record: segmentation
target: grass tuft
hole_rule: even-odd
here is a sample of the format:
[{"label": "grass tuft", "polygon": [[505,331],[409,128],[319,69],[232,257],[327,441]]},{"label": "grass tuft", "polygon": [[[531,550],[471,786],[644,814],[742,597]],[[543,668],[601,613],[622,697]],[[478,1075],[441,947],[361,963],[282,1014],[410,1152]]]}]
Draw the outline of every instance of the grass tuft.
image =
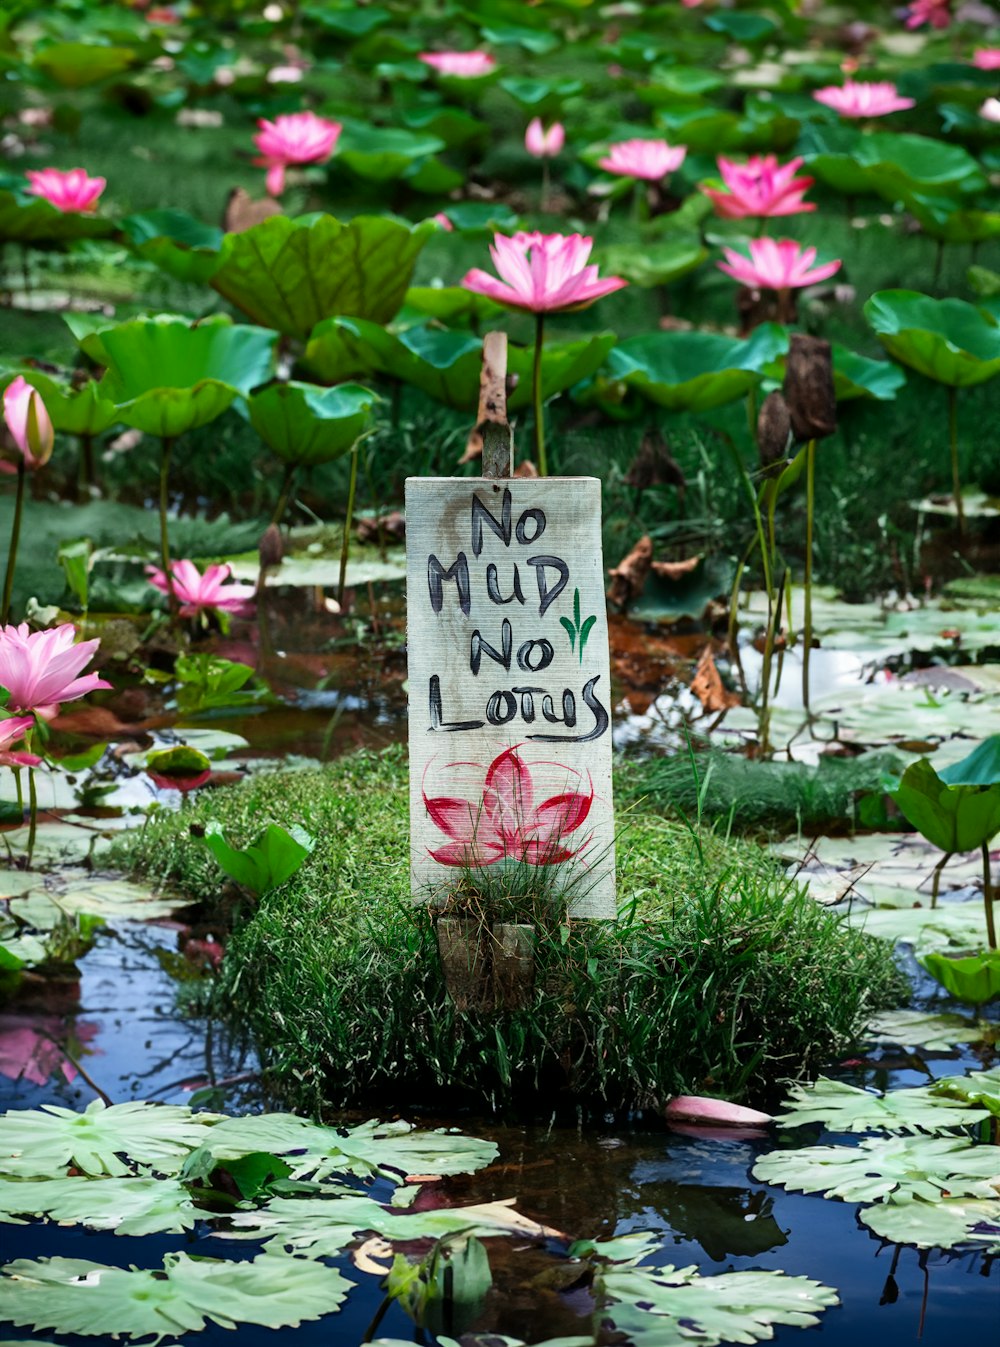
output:
[{"label": "grass tuft", "polygon": [[457,1013],[446,992],[437,951],[434,914],[409,903],[405,758],[392,749],[382,755],[360,752],[320,770],[262,773],[245,784],[204,794],[180,815],[160,815],[119,844],[119,858],[147,877],[176,884],[205,900],[218,900],[220,875],[188,827],[216,818],[236,845],[248,841],[267,821],[300,822],[319,838],[315,851],[297,875],[243,914],[230,938],[219,991],[227,1013],[256,1039],[272,1089],[293,1107],[310,1111],[375,1098],[450,1096],[493,1107],[525,1098],[573,1098],[618,1107],[652,1106],[681,1091],[763,1099],[777,1077],[810,1071],[852,1040],[876,1008],[899,1003],[901,984],[887,947],[854,931],[811,901],[760,848],[691,829],[638,806],[627,814],[619,847],[619,890],[623,906],[618,924],[568,919],[542,906],[537,915],[536,982],[524,1010]]}]

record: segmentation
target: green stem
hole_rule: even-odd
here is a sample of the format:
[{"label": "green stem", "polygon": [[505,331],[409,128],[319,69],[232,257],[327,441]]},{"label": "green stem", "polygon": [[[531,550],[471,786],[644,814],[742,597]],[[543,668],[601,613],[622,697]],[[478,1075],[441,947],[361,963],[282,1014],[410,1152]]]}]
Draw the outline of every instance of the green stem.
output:
[{"label": "green stem", "polygon": [[949,411],[949,439],[953,492],[957,513],[959,536],[963,535],[965,523],[959,462],[957,424],[957,388],[950,385],[948,389]]},{"label": "green stem", "polygon": [[29,801],[29,829],[27,849],[27,868],[31,869],[36,837],[38,804],[34,768],[29,768],[28,773]]},{"label": "green stem", "polygon": [[761,699],[758,714],[758,737],[761,754],[768,752],[768,727],[769,723],[768,702],[768,685],[770,674],[770,659],[774,628],[774,597],[771,565],[764,525],[757,496],[742,457],[736,445],[727,437],[724,441],[749,498],[755,521],[756,536],[761,553],[761,559],[768,605],[762,673]]},{"label": "green stem", "polygon": [[983,842],[981,847],[983,867],[984,901],[988,945],[991,950],[995,950],[997,946],[993,907],[993,891],[991,877],[988,843]]},{"label": "green stem", "polygon": [[26,473],[26,466],[23,456],[18,460],[17,473],[17,485],[12,532],[10,539],[2,603],[0,611],[0,626],[5,625],[9,622],[14,577],[22,518]]},{"label": "green stem", "polygon": [[533,401],[534,411],[535,457],[540,476],[544,477],[548,475],[545,441],[542,389],[542,357],[544,337],[544,314],[540,312],[536,314],[535,347],[533,369]]},{"label": "green stem", "polygon": [[296,463],[286,463],[278,500],[271,520],[271,524],[279,528],[285,513],[297,465]]},{"label": "green stem", "polygon": [[542,180],[540,206],[540,211],[547,211],[550,192],[550,169],[548,157],[543,157],[542,162]]},{"label": "green stem", "polygon": [[936,909],[943,870],[953,854],[951,851],[945,853],[934,869],[932,881],[931,900],[931,910]]},{"label": "green stem", "polygon": [[341,609],[343,608],[350,540],[356,491],[359,447],[357,442],[352,450],[349,489],[345,525],[341,553],[337,601]]},{"label": "green stem", "polygon": [[811,438],[806,449],[807,478],[806,505],[806,533],[805,558],[803,636],[802,681],[803,704],[807,716],[811,722],[809,677],[813,630],[812,615],[813,530],[814,526],[815,466],[816,440]]},{"label": "green stem", "polygon": [[171,607],[175,606],[174,586],[171,565],[168,525],[169,492],[168,487],[169,473],[173,444],[173,439],[165,437],[161,439],[161,460],[159,474],[159,502],[161,565],[168,585]]}]

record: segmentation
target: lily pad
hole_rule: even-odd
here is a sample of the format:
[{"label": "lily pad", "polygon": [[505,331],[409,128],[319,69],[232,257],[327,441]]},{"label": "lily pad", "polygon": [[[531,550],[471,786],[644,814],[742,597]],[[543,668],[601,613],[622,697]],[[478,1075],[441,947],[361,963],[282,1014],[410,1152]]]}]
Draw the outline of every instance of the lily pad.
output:
[{"label": "lily pad", "polygon": [[927,952],[919,959],[922,966],[958,1000],[973,1005],[981,1005],[1000,997],[1000,952],[995,951],[955,958],[938,952]]},{"label": "lily pad", "polygon": [[991,1026],[984,1021],[975,1022],[961,1015],[950,1013],[933,1014],[917,1010],[902,1009],[880,1013],[872,1018],[863,1036],[864,1040],[880,1044],[898,1045],[908,1049],[923,1048],[929,1051],[949,1051],[961,1044],[981,1042],[991,1031]]},{"label": "lily pad", "polygon": [[961,1101],[934,1094],[929,1087],[893,1090],[881,1095],[857,1088],[841,1081],[821,1077],[812,1085],[792,1084],[786,1110],[775,1118],[778,1125],[794,1127],[818,1123],[835,1132],[862,1132],[876,1130],[891,1132],[936,1132],[976,1123],[989,1116],[989,1109],[968,1106]]},{"label": "lily pad", "polygon": [[82,41],[61,41],[39,45],[34,56],[34,65],[59,86],[69,89],[78,89],[101,82],[125,71],[136,59],[136,52],[129,48]]},{"label": "lily pad", "polygon": [[396,181],[414,164],[446,148],[444,140],[432,134],[415,132],[393,127],[386,128],[373,126],[366,122],[344,122],[344,129],[337,146],[337,163],[343,163],[359,177],[372,182],[381,183]]},{"label": "lily pad", "polygon": [[359,216],[344,224],[327,214],[294,220],[278,215],[238,234],[226,234],[212,285],[226,298],[260,324],[305,341],[318,322],[335,315],[348,315],[386,323],[402,305],[418,254],[437,227],[431,220],[412,226],[390,217]]},{"label": "lily pad", "polygon": [[931,1203],[886,1203],[864,1209],[859,1218],[878,1236],[893,1243],[915,1245],[919,1248],[953,1248],[967,1245],[985,1253],[1000,1253],[1000,1200],[980,1198],[961,1201],[948,1200]]},{"label": "lily pad", "polygon": [[350,451],[368,425],[377,395],[356,384],[343,384],[329,389],[298,382],[273,383],[252,395],[247,402],[251,424],[271,450],[286,462],[309,466],[331,461]]},{"label": "lily pad", "polygon": [[985,311],[960,299],[937,299],[909,290],[888,290],[875,293],[864,306],[865,316],[890,355],[927,377],[951,387],[970,387],[984,382],[1000,373],[1000,325]]},{"label": "lily pad", "polygon": [[244,1323],[276,1329],[292,1328],[336,1310],[352,1286],[336,1269],[315,1261],[266,1252],[251,1262],[232,1263],[175,1253],[166,1255],[162,1270],[120,1269],[78,1259],[58,1258],[34,1260],[19,1259],[7,1264],[0,1279],[0,1317],[16,1325],[86,1336],[142,1338],[153,1335],[155,1340],[205,1328],[209,1322],[231,1330]]},{"label": "lily pad", "polygon": [[223,237],[221,228],[205,224],[183,211],[167,208],[131,215],[121,221],[121,228],[132,242],[139,256],[152,262],[162,270],[182,281],[207,285],[217,265]]},{"label": "lily pad", "polygon": [[658,242],[637,244],[618,244],[601,249],[598,261],[605,274],[621,276],[633,283],[646,288],[670,284],[697,269],[708,257],[708,250],[696,234],[689,237],[673,236]]},{"label": "lily pad", "polygon": [[0,1180],[0,1219],[33,1216],[63,1223],[84,1225],[91,1229],[111,1230],[120,1235],[142,1235],[162,1233],[181,1233],[192,1228],[205,1214],[196,1207],[187,1188],[173,1178],[134,1177],[91,1179],[68,1177],[16,1181]]}]

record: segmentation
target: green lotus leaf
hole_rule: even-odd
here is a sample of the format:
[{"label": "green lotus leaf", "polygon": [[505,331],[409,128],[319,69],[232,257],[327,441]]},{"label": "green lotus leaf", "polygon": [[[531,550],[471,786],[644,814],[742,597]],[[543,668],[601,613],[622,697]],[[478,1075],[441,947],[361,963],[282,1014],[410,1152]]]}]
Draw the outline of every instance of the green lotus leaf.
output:
[{"label": "green lotus leaf", "polygon": [[889,792],[911,824],[931,843],[947,853],[964,852],[979,848],[1000,830],[1000,785],[949,785],[940,778],[928,759],[922,759],[907,768],[897,786]]},{"label": "green lotus leaf", "polygon": [[941,197],[984,191],[988,183],[977,160],[960,146],[923,136],[885,132],[865,133],[841,125],[824,126],[810,125],[804,131],[798,148],[810,172],[829,186],[847,195],[874,193],[891,202],[902,200],[910,193],[924,192]]},{"label": "green lotus leaf", "polygon": [[401,307],[419,251],[438,227],[429,220],[414,227],[389,217],[357,217],[346,224],[326,215],[293,221],[279,215],[238,234],[226,234],[212,284],[220,293],[257,322],[304,341],[318,322],[335,315],[349,315],[386,323]]},{"label": "green lotus leaf", "polygon": [[891,1197],[898,1201],[915,1200],[934,1202],[948,1195],[955,1197],[993,1196],[987,1182],[997,1174],[997,1156],[990,1147],[977,1145],[967,1138],[949,1137],[901,1136],[885,1138],[867,1138],[857,1146],[827,1145],[775,1151],[760,1158],[753,1167],[753,1176],[767,1183],[780,1185],[792,1191],[821,1192],[825,1198],[838,1198],[848,1202],[876,1202]]},{"label": "green lotus leaf", "polygon": [[493,318],[504,311],[502,306],[488,297],[458,286],[418,286],[408,289],[403,313],[396,319],[399,326],[406,311],[416,311],[422,321],[426,318],[432,318],[448,326]]},{"label": "green lotus leaf", "polygon": [[938,1132],[979,1122],[990,1115],[988,1109],[933,1093],[934,1087],[920,1087],[892,1090],[881,1096],[843,1082],[821,1077],[812,1085],[792,1084],[784,1112],[775,1119],[779,1125],[792,1127],[818,1123],[835,1132],[861,1132],[875,1130],[890,1132]]},{"label": "green lotus leaf", "polygon": [[941,780],[949,785],[973,785],[990,786],[1000,784],[1000,734],[994,734],[985,739],[963,759],[942,769],[939,775]]},{"label": "green lotus leaf", "polygon": [[29,1181],[0,1180],[0,1219],[29,1216],[44,1217],[51,1221],[84,1225],[92,1229],[111,1230],[120,1235],[140,1235],[163,1233],[181,1233],[192,1228],[205,1214],[196,1207],[187,1188],[174,1178],[131,1177],[88,1179],[78,1177],[54,1178]]},{"label": "green lotus leaf", "polygon": [[174,1253],[165,1256],[162,1270],[123,1269],[70,1258],[18,1259],[6,1265],[0,1278],[0,1317],[16,1325],[103,1338],[161,1339],[204,1329],[209,1322],[231,1330],[244,1323],[275,1329],[291,1328],[337,1310],[352,1285],[335,1269],[317,1261],[268,1253],[246,1262],[226,1262]]},{"label": "green lotus leaf", "polygon": [[919,1010],[900,1009],[882,1012],[873,1017],[864,1035],[865,1041],[900,1046],[911,1050],[920,1047],[933,1051],[950,1051],[958,1044],[981,1042],[990,1032],[986,1022],[978,1022],[957,1014],[949,1013],[934,1014]]},{"label": "green lotus leaf", "polygon": [[519,216],[508,206],[502,203],[476,202],[449,203],[445,213],[456,231],[467,233],[490,233],[516,229],[520,222]]},{"label": "green lotus leaf", "polygon": [[0,1118],[0,1144],[6,1173],[20,1177],[52,1177],[63,1173],[70,1165],[87,1175],[123,1178],[131,1172],[129,1164],[147,1166],[158,1174],[176,1175],[190,1151],[205,1142],[208,1127],[217,1120],[218,1115],[207,1113],[193,1114],[189,1108],[136,1101],[108,1106],[95,1099],[82,1114],[54,1105],[43,1105],[41,1110],[9,1111]]},{"label": "green lotus leaf", "polygon": [[203,841],[224,871],[235,881],[257,895],[267,892],[280,886],[297,871],[308,857],[315,844],[315,839],[297,825],[288,829],[276,824],[269,824],[252,844],[238,850],[227,842],[220,826],[210,822],[206,827]]},{"label": "green lotus leaf", "polygon": [[744,340],[718,334],[694,332],[659,332],[628,339],[617,346],[609,357],[605,376],[609,382],[619,382],[655,404],[676,412],[704,412],[741,398],[758,383],[765,366],[788,347],[786,330],[775,324],[763,324]]},{"label": "green lotus leaf", "polygon": [[[378,325],[354,319],[335,319],[318,325],[306,349],[306,363],[323,379],[331,380],[373,372],[390,375],[420,389],[439,402],[474,413],[478,401],[482,339],[470,333],[445,330],[429,326],[410,328],[399,334],[390,333]],[[547,400],[591,375],[601,364],[614,343],[613,334],[604,334],[569,342],[547,342],[542,353],[542,395]],[[509,397],[508,404],[512,411],[530,404],[534,348],[508,348],[508,371],[519,376],[518,386]]]},{"label": "green lotus leaf", "polygon": [[524,108],[529,109],[534,113],[541,113],[559,105],[564,99],[576,96],[584,90],[583,81],[570,77],[555,79],[541,79],[526,77],[506,77],[499,81],[500,87]]},{"label": "green lotus leaf", "polygon": [[[547,27],[529,27],[525,25],[506,22],[489,21],[484,23],[481,29],[483,39],[498,46],[518,46],[535,55],[546,55],[557,49],[561,43],[560,35]],[[526,9],[525,13],[530,15],[531,9]]]},{"label": "green lotus leaf", "polygon": [[744,11],[721,11],[704,18],[705,26],[717,32],[722,33],[737,42],[755,42],[772,35],[777,31],[778,25],[775,20],[762,14]]},{"label": "green lotus leaf", "polygon": [[362,7],[353,4],[341,7],[334,7],[327,3],[314,3],[303,6],[302,17],[346,40],[355,40],[366,36],[389,22],[392,17],[391,12],[378,6]]},{"label": "green lotus leaf", "polygon": [[25,380],[41,394],[55,431],[80,436],[98,436],[120,419],[114,400],[107,399],[99,381],[89,378],[80,388],[75,389],[35,370],[24,370]]},{"label": "green lotus leaf", "polygon": [[979,1198],[962,1201],[944,1200],[938,1202],[884,1203],[862,1210],[859,1219],[881,1238],[898,1245],[908,1244],[923,1248],[939,1248],[946,1249],[967,1245],[985,1253],[1000,1253],[1000,1199]]},{"label": "green lotus leaf", "polygon": [[725,86],[726,80],[719,72],[696,66],[659,64],[649,71],[650,82],[637,88],[636,93],[642,102],[656,106],[675,104],[679,99],[696,100]]},{"label": "green lotus leaf", "polygon": [[985,1107],[995,1116],[1000,1116],[1000,1069],[993,1067],[992,1069],[973,1071],[963,1076],[946,1077],[938,1080],[932,1088],[932,1093],[942,1095],[968,1103]]},{"label": "green lotus leaf", "polygon": [[120,420],[147,433],[173,438],[214,419],[231,404],[235,397],[266,381],[272,373],[275,334],[262,329],[215,320],[195,325],[169,314],[150,319],[140,319],[99,330],[96,335],[109,367],[100,389],[117,403]]},{"label": "green lotus leaf", "polygon": [[976,244],[1000,237],[1000,212],[962,206],[951,199],[908,192],[903,199],[908,210],[920,223],[925,233],[945,243],[958,244]]},{"label": "green lotus leaf", "polygon": [[456,169],[450,167],[434,156],[429,156],[412,163],[400,177],[400,181],[405,181],[413,190],[430,195],[439,196],[455,191],[465,184],[465,175]]},{"label": "green lotus leaf", "polygon": [[368,425],[376,398],[375,394],[355,384],[344,384],[330,388],[295,382],[273,384],[253,394],[247,403],[251,424],[270,449],[286,462],[310,465],[331,461],[349,451]]},{"label": "green lotus leaf", "polygon": [[808,1327],[816,1324],[823,1309],[840,1303],[836,1291],[808,1278],[775,1272],[743,1271],[701,1277],[694,1268],[609,1266],[597,1274],[594,1289],[606,1305],[600,1316],[629,1341],[668,1345],[692,1340],[703,1347],[732,1342],[751,1344],[773,1339],[775,1325]]},{"label": "green lotus leaf", "polygon": [[359,122],[345,124],[337,148],[337,160],[344,163],[358,176],[367,180],[380,183],[397,180],[414,163],[445,148],[445,142],[435,135],[419,134],[400,128],[382,128]]},{"label": "green lotus leaf", "polygon": [[951,387],[970,387],[984,382],[1000,373],[1000,325],[986,311],[960,299],[935,299],[917,292],[905,290],[888,290],[875,293],[864,306],[865,317],[891,356],[930,378]]},{"label": "green lotus leaf", "polygon": [[207,1140],[217,1158],[225,1159],[259,1151],[287,1157],[297,1179],[308,1176],[322,1181],[333,1175],[349,1173],[361,1178],[380,1176],[396,1179],[402,1174],[417,1173],[439,1175],[471,1173],[491,1163],[498,1156],[495,1144],[445,1129],[415,1129],[404,1121],[385,1123],[370,1121],[344,1130],[323,1126],[293,1114],[268,1113],[224,1119]]},{"label": "green lotus leaf", "polygon": [[491,132],[488,124],[461,109],[436,102],[429,106],[419,106],[401,110],[400,117],[406,127],[411,131],[437,137],[450,149],[460,148],[475,142],[488,139]]},{"label": "green lotus leaf", "polygon": [[132,242],[139,256],[152,262],[164,271],[182,281],[200,284],[208,284],[217,264],[224,232],[217,227],[206,225],[185,212],[172,209],[160,209],[129,216],[122,221],[120,227]]},{"label": "green lotus leaf", "polygon": [[695,270],[708,258],[708,252],[697,235],[686,237],[671,237],[655,243],[613,245],[601,250],[598,260],[603,274],[621,276],[633,283],[645,288],[661,285],[668,285]]},{"label": "green lotus leaf", "polygon": [[[835,396],[838,402],[863,398],[880,401],[891,401],[906,382],[905,372],[895,362],[865,357],[837,343],[832,343],[832,353]],[[786,359],[784,353],[767,368],[766,373],[780,382],[784,379]]]},{"label": "green lotus leaf", "polygon": [[1000,996],[1000,952],[992,952],[961,957],[950,957],[944,954],[933,952],[925,954],[918,960],[928,972],[958,1000],[973,1005],[981,1005]]},{"label": "green lotus leaf", "polygon": [[83,88],[120,74],[134,62],[136,54],[131,48],[79,41],[63,41],[40,46],[35,53],[32,63],[59,86],[70,89]]},{"label": "green lotus leaf", "polygon": [[0,190],[0,241],[7,242],[50,244],[86,238],[106,237],[114,233],[115,223],[99,216],[81,212],[62,212],[43,199],[29,196],[8,190]]}]

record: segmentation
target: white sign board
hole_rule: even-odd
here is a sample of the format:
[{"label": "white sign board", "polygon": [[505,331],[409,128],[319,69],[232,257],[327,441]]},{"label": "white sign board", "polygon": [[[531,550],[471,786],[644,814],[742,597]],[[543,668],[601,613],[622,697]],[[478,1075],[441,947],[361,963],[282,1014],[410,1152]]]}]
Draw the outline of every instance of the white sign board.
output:
[{"label": "white sign board", "polygon": [[411,866],[413,896],[426,901],[453,890],[471,870],[486,884],[488,875],[507,873],[515,884],[565,895],[573,915],[612,918],[616,915],[611,760],[609,659],[600,522],[600,482],[594,478],[527,479],[411,478],[406,483]]}]

